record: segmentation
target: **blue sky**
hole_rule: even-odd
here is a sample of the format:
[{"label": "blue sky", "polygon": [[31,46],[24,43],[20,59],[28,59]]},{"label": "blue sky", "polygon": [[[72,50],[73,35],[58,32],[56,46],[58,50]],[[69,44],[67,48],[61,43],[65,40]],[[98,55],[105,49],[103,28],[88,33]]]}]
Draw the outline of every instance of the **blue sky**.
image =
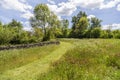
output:
[{"label": "blue sky", "polygon": [[7,23],[11,21],[11,19],[15,19],[21,22],[25,26],[24,28],[26,29],[30,29],[29,20],[30,17],[33,16],[33,11],[34,7],[38,4],[43,3],[47,4],[51,11],[52,11],[57,15],[60,20],[64,18],[69,20],[70,21],[70,25],[69,28],[71,25],[71,17],[75,15],[80,11],[85,11],[87,13],[88,17],[89,18],[93,17],[97,17],[103,21],[102,24],[104,29],[106,29],[110,24],[112,27],[112,29],[120,29],[120,0],[0,0],[0,21],[4,22],[2,23]]}]

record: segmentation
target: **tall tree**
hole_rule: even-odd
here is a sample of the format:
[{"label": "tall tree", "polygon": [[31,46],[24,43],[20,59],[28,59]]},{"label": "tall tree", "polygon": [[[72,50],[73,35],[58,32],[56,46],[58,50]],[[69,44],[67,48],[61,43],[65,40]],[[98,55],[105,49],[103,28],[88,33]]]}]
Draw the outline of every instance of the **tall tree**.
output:
[{"label": "tall tree", "polygon": [[68,35],[68,31],[69,21],[67,19],[63,19],[61,22],[62,28],[63,37],[67,37]]},{"label": "tall tree", "polygon": [[32,28],[33,27],[37,27],[42,28],[44,35],[45,38],[47,35],[47,29],[48,31],[51,27],[55,27],[57,23],[58,25],[59,21],[60,20],[58,20],[56,15],[52,12],[51,12],[46,4],[38,4],[34,9],[34,18],[33,16],[30,20]]},{"label": "tall tree", "polygon": [[78,16],[73,16],[72,19],[72,23],[73,23],[72,28],[74,31],[77,27],[77,23],[78,24],[81,17],[87,17],[87,14],[84,12],[80,11],[77,15]]},{"label": "tall tree", "polygon": [[72,19],[72,24],[73,22],[71,34],[69,34],[73,36],[71,37],[77,37],[82,38],[82,35],[84,31],[88,26],[88,21],[87,16],[85,12],[80,11],[77,15],[78,16],[74,16]]},{"label": "tall tree", "polygon": [[47,5],[44,4],[41,4],[37,5],[34,9],[34,18],[33,16],[30,20],[31,22],[31,26],[34,27],[41,27],[42,28],[45,35],[46,35],[46,29],[45,28],[48,23],[48,22],[50,15],[50,11]]},{"label": "tall tree", "polygon": [[77,26],[78,32],[78,37],[80,38],[84,37],[83,36],[84,31],[87,29],[89,22],[88,24],[88,20],[87,17],[81,17],[79,21],[78,22]]},{"label": "tall tree", "polygon": [[101,22],[103,21],[95,17],[93,17],[92,19],[91,17],[90,24],[90,28],[92,29],[97,27],[101,27]]}]

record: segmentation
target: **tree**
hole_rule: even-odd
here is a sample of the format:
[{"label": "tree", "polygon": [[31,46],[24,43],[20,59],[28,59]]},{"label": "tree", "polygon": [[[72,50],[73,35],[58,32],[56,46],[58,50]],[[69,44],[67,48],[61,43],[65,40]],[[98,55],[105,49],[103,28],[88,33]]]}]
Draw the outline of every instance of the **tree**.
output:
[{"label": "tree", "polygon": [[13,35],[12,31],[9,30],[9,28],[6,28],[1,26],[0,29],[0,44],[9,44],[12,39],[13,39]]},{"label": "tree", "polygon": [[41,4],[37,5],[34,9],[34,18],[33,16],[30,20],[32,28],[33,27],[38,27],[42,28],[44,35],[45,37],[46,35],[46,27],[48,24],[48,23],[50,16],[50,11],[47,5],[43,4]]},{"label": "tree", "polygon": [[69,21],[67,19],[63,19],[61,22],[62,26],[62,30],[63,36],[64,38],[68,37],[68,31]]},{"label": "tree", "polygon": [[19,28],[21,30],[23,27],[21,23],[16,21],[17,20],[13,19],[12,20],[8,25],[8,27],[13,28]]},{"label": "tree", "polygon": [[92,17],[90,20],[90,28],[92,29],[97,27],[101,27],[101,22],[103,21],[95,17]]},{"label": "tree", "polygon": [[56,15],[52,12],[51,12],[46,4],[38,4],[34,9],[34,18],[33,16],[30,20],[32,28],[33,27],[37,27],[42,28],[44,35],[43,41],[44,39],[47,40],[45,39],[47,35],[47,29],[51,29],[51,27],[55,27],[57,26],[55,25],[59,23],[59,20],[58,20]]},{"label": "tree", "polygon": [[83,36],[83,32],[87,29],[88,25],[88,21],[87,17],[81,17],[77,25],[77,29],[79,30],[79,38],[82,38]]},{"label": "tree", "polygon": [[81,17],[87,17],[86,13],[81,11],[76,15],[78,16],[73,16],[72,19],[72,24],[73,22],[72,29],[75,30],[77,26],[77,24],[78,24]]},{"label": "tree", "polygon": [[2,22],[0,20],[0,26],[2,26]]},{"label": "tree", "polygon": [[77,15],[78,16],[74,16],[72,19],[73,26],[72,24],[72,29],[71,34],[70,32],[71,37],[78,38],[82,38],[83,37],[83,33],[84,31],[88,26],[88,21],[87,16],[85,12],[80,11]]},{"label": "tree", "polygon": [[98,27],[91,30],[91,38],[100,38],[101,33],[101,29]]},{"label": "tree", "polygon": [[36,40],[38,40],[35,42],[38,42],[42,41],[43,35],[42,29],[37,27],[34,27],[34,31],[33,35],[34,35]]}]

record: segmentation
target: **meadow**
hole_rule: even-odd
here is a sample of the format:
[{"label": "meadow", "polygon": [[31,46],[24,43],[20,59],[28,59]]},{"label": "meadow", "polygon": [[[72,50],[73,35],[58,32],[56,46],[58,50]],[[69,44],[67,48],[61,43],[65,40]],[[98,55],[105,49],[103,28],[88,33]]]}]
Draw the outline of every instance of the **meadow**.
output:
[{"label": "meadow", "polygon": [[40,75],[38,80],[120,80],[120,40],[108,39],[92,39],[78,40],[73,39],[69,40],[61,40],[73,44],[74,48],[71,49],[67,51],[63,57],[54,63],[53,63],[50,71],[44,74]]},{"label": "meadow", "polygon": [[0,51],[0,80],[120,80],[120,40],[118,39],[60,39],[61,44],[59,45],[52,45],[41,47],[37,47],[33,48],[16,50]]}]

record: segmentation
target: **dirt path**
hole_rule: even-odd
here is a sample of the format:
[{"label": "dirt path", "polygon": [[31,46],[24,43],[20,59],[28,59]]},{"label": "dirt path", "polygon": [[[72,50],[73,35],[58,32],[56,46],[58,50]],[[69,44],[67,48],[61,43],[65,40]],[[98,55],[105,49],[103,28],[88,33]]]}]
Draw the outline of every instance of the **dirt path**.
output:
[{"label": "dirt path", "polygon": [[38,60],[24,66],[11,70],[7,71],[2,74],[0,74],[0,80],[36,80],[37,76],[40,75],[40,74],[48,71],[51,63],[56,61],[56,60],[60,59],[63,54],[65,54],[66,51],[72,47],[72,44],[64,42],[61,42],[60,46],[61,47],[56,50],[52,52],[48,55],[42,59],[40,60]]}]

